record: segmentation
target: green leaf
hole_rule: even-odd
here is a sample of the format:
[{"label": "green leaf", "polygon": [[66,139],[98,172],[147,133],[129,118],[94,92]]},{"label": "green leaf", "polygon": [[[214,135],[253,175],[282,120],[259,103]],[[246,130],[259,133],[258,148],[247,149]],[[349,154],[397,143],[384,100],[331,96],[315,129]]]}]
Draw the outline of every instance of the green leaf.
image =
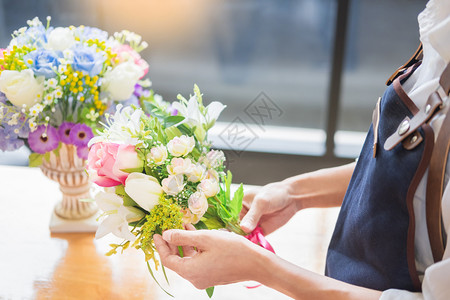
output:
[{"label": "green leaf", "polygon": [[151,269],[149,262],[147,260],[147,265],[149,272],[154,280],[161,289],[168,295],[172,297],[174,297],[174,296],[167,292],[159,283],[155,277],[152,270]]},{"label": "green leaf", "polygon": [[29,156],[29,166],[32,167],[37,167],[41,165],[43,161],[43,155],[41,154],[35,153],[31,153]]},{"label": "green leaf", "polygon": [[126,206],[135,206],[139,207],[139,206],[131,197],[126,194],[125,194],[123,198],[123,205]]},{"label": "green leaf", "polygon": [[124,191],[124,187],[123,185],[119,185],[115,187],[115,193],[120,196],[125,196],[126,194],[125,189]]},{"label": "green leaf", "polygon": [[210,287],[206,289],[206,292],[209,298],[211,298],[213,296],[214,290],[214,286],[212,287]]},{"label": "green leaf", "polygon": [[233,198],[229,204],[230,212],[232,214],[233,218],[239,219],[239,215],[242,208],[242,202],[244,194],[243,187],[242,183],[237,190],[235,192]]},{"label": "green leaf", "polygon": [[225,179],[225,183],[226,187],[225,192],[226,203],[228,204],[228,202],[232,199],[230,198],[231,192],[232,174],[228,169]]},{"label": "green leaf", "polygon": [[143,167],[139,167],[137,168],[133,168],[123,169],[119,169],[122,171],[128,173],[132,173],[136,172],[141,173],[143,171]]},{"label": "green leaf", "polygon": [[50,160],[50,153],[52,152],[46,152],[43,156],[46,161],[49,162]]},{"label": "green leaf", "polygon": [[203,128],[202,126],[198,126],[197,128],[196,126],[195,133],[194,131],[195,136],[200,143],[204,143],[203,142],[206,136],[206,132]]},{"label": "green leaf", "polygon": [[165,132],[168,140],[172,140],[175,137],[183,135],[181,131],[176,127],[175,126],[171,126],[171,127],[165,129]]},{"label": "green leaf", "polygon": [[[210,218],[202,218],[202,222],[207,228],[208,229],[217,229],[224,228],[225,226],[225,225],[221,220],[216,217],[212,217]],[[204,229],[202,228],[197,228],[197,226],[195,227],[198,229]],[[196,226],[198,224],[197,222]]]},{"label": "green leaf", "polygon": [[183,121],[186,118],[183,116],[170,116],[164,119],[164,124],[166,128],[170,127],[179,123]]},{"label": "green leaf", "polygon": [[205,229],[209,229],[207,225],[202,221],[197,222],[195,225],[194,223],[194,227],[198,230]]}]

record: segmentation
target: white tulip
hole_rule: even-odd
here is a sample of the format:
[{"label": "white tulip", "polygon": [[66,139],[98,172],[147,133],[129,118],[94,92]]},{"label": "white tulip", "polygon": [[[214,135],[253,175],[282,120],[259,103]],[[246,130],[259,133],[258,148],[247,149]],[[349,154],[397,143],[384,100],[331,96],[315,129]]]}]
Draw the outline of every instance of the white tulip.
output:
[{"label": "white tulip", "polygon": [[171,160],[171,161],[170,165],[167,165],[167,170],[170,175],[174,175],[185,174],[190,173],[192,168],[193,167],[190,159],[185,159],[177,157],[176,157]]},{"label": "white tulip", "polygon": [[18,71],[4,70],[0,76],[0,91],[4,93],[9,101],[14,105],[20,107],[24,105],[28,107],[32,107],[36,103],[37,103],[42,96],[44,89],[44,77],[39,77],[36,79],[32,70],[30,69],[24,69],[26,70]]},{"label": "white tulip", "polygon": [[188,181],[195,182],[201,181],[204,177],[206,169],[203,165],[199,164],[195,165],[192,165],[192,166],[189,173],[187,174],[188,176]]},{"label": "white tulip", "polygon": [[148,211],[152,210],[154,206],[158,204],[163,191],[157,179],[151,176],[141,173],[131,173],[127,178],[125,182],[125,191],[139,206]]}]

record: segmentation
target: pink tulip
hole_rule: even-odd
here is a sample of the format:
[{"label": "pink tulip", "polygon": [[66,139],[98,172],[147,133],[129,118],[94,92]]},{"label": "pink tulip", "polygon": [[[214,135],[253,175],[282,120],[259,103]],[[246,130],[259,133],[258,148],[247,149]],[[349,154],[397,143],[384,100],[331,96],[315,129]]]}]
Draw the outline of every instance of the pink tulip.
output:
[{"label": "pink tulip", "polygon": [[[100,143],[93,144],[89,152],[87,164],[87,170],[92,181],[98,185],[104,187],[110,187],[124,184],[128,176],[132,172],[141,172],[144,163],[138,156],[133,145],[122,145],[111,143],[100,142]],[[130,173],[123,171],[125,170],[130,170]]]}]

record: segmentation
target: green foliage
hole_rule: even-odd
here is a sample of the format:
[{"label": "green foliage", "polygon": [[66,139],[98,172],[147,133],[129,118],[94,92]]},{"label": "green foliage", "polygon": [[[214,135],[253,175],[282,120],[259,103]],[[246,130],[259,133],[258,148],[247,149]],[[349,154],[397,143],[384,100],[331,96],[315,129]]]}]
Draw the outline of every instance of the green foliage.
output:
[{"label": "green foliage", "polygon": [[206,292],[209,298],[211,298],[213,296],[214,290],[214,286],[212,287],[210,287],[206,289]]},{"label": "green foliage", "polygon": [[29,166],[32,167],[37,167],[41,165],[43,161],[43,155],[41,154],[35,153],[31,153],[29,156]]}]

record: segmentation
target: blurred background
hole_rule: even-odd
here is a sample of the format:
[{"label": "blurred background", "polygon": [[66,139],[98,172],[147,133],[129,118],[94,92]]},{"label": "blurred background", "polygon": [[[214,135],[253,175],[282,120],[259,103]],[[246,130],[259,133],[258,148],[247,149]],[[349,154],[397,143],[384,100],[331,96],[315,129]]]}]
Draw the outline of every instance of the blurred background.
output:
[{"label": "blurred background", "polygon": [[[26,25],[27,20],[37,16],[44,22],[47,16],[52,16],[51,26],[85,25],[98,27],[111,33],[125,29],[139,33],[150,46],[140,54],[151,64],[147,77],[153,82],[153,89],[168,101],[173,101],[178,93],[189,96],[195,82],[204,94],[205,103],[216,100],[228,105],[211,136],[216,147],[224,149],[235,181],[251,184],[263,184],[315,169],[350,162],[356,158],[371,122],[371,114],[377,99],[384,92],[386,79],[413,54],[419,43],[417,15],[425,6],[426,0],[164,0],[32,0],[0,0],[0,48],[6,47],[14,30]],[[27,165],[27,153],[24,149],[14,153],[0,153],[0,164]]]}]

